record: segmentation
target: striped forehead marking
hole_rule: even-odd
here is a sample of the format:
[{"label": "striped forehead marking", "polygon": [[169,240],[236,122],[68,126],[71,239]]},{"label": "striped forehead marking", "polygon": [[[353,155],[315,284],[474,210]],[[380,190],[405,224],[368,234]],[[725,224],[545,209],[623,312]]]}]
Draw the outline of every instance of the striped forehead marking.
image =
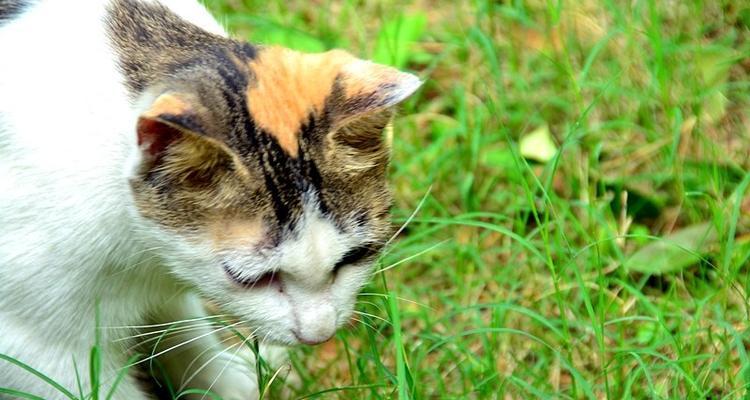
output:
[{"label": "striped forehead marking", "polygon": [[291,156],[297,158],[299,151],[299,133],[311,113],[318,114],[323,111],[324,104],[343,65],[355,59],[344,51],[336,50],[318,54],[306,54],[279,47],[270,47],[262,50],[249,63],[254,79],[247,89],[248,111],[258,127],[274,137],[284,151]]}]

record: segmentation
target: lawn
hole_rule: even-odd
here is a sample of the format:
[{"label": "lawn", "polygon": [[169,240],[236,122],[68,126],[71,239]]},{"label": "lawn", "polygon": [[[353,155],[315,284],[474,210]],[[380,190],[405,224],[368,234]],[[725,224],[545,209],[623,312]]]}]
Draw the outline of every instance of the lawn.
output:
[{"label": "lawn", "polygon": [[747,188],[750,178],[750,5],[742,1],[605,1],[557,2],[413,0],[389,1],[251,1],[211,0],[206,3],[236,36],[260,43],[275,43],[310,52],[342,47],[358,55],[417,73],[427,82],[396,119],[391,181],[395,192],[394,227],[405,226],[379,265],[382,270],[360,298],[361,310],[351,327],[323,346],[296,350],[292,357],[303,382],[298,396],[351,399],[526,398],[742,398],[750,385],[750,303],[747,290],[750,279],[750,201]]},{"label": "lawn", "polygon": [[[653,0],[560,1],[340,0],[204,0],[234,35],[256,43],[282,45],[309,52],[338,48],[415,73],[426,81],[422,89],[403,105],[395,121],[391,179],[395,195],[394,239],[378,263],[379,272],[361,295],[353,323],[325,345],[292,349],[292,364],[301,380],[291,398],[362,399],[503,399],[517,398],[626,399],[750,399],[750,106],[750,4],[742,0],[701,1]],[[260,384],[269,386],[264,398],[278,398],[287,389],[275,371],[260,364]],[[92,380],[99,366],[97,347],[92,352]]]}]

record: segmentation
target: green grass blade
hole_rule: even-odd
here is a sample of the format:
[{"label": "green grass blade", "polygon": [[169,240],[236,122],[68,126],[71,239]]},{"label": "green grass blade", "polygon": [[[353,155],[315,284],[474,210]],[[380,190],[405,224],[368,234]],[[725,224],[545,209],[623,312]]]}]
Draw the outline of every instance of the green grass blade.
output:
[{"label": "green grass blade", "polygon": [[111,400],[115,393],[118,386],[123,380],[127,374],[130,368],[142,355],[133,355],[128,359],[126,363],[126,367],[122,368],[118,373],[115,380],[109,390],[104,400]]},{"label": "green grass blade", "polygon": [[397,302],[398,301],[395,295],[389,291],[388,300],[393,327],[393,338],[396,354],[396,360],[398,392],[398,396],[399,400],[406,400],[410,399],[409,383],[407,380],[407,369],[401,331],[401,324],[400,311]]},{"label": "green grass blade", "polygon": [[32,400],[45,400],[44,398],[28,393],[8,388],[0,387],[0,394],[7,394],[13,396],[17,398],[20,398]]},{"label": "green grass blade", "polygon": [[19,367],[36,376],[49,385],[53,387],[69,399],[76,400],[76,396],[59,384],[52,379],[48,377],[44,374],[25,363],[12,357],[8,356],[4,354],[0,353],[0,360],[6,361]]}]

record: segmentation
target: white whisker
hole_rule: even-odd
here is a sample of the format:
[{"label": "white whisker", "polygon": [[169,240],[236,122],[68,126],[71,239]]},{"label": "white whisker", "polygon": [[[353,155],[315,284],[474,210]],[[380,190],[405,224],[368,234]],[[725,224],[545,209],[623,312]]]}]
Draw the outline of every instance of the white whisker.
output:
[{"label": "white whisker", "polygon": [[389,321],[379,316],[365,312],[354,310],[353,313],[364,316],[370,317],[374,319],[377,319],[389,325],[393,324]]},{"label": "white whisker", "polygon": [[180,320],[175,321],[156,324],[146,325],[135,325],[113,326],[108,326],[100,327],[97,329],[139,329],[155,327],[160,327],[183,323],[188,322],[192,322],[205,320],[210,319],[226,317],[231,317],[228,315],[222,314],[224,315],[211,315],[202,317],[198,317],[190,319]]},{"label": "white whisker", "polygon": [[205,323],[195,324],[191,325],[175,327],[170,327],[166,329],[143,332],[133,335],[123,337],[113,340],[113,342],[119,342],[146,336],[156,335],[165,332],[178,332],[191,329],[212,326],[216,324],[212,322],[207,322]]},{"label": "white whisker", "polygon": [[[192,379],[196,376],[206,367],[214,360],[222,355],[226,352],[232,349],[237,346],[241,345],[241,343],[235,343],[228,346],[224,349],[218,352],[197,369],[194,373],[190,375],[186,381],[184,378],[184,373],[182,380],[180,384],[181,386],[177,393],[181,393]],[[211,348],[204,350],[205,353]],[[206,390],[210,392],[210,387]],[[192,366],[193,363],[197,358],[190,364]],[[185,372],[189,371],[187,368]]]},{"label": "white whisker", "polygon": [[[435,309],[423,303],[417,302],[417,301],[398,296],[395,297],[400,301],[408,302],[431,310]],[[358,296],[377,296],[385,298],[391,297],[385,294],[379,293],[366,292],[358,293]],[[366,304],[371,304],[375,306],[379,309],[381,308],[373,303],[369,302],[363,302],[360,300],[361,303]]]},{"label": "white whisker", "polygon": [[[382,247],[387,248],[390,243],[398,237],[398,236],[406,227],[413,219],[417,214],[424,204],[432,189],[432,185],[430,185],[422,198],[414,210],[401,227],[392,235],[390,239],[386,241],[385,245]],[[388,250],[384,251],[384,254],[388,253]]]},{"label": "white whisker", "polygon": [[[146,339],[135,343],[127,348],[125,352],[129,352],[140,347],[144,347],[148,343],[156,341],[157,342],[153,347],[157,347],[159,342],[164,339],[168,337],[171,339],[178,337],[189,335],[194,331],[203,329],[207,326],[197,326],[199,327],[194,327],[177,330],[164,333],[157,336]],[[152,353],[154,350],[152,347]]]},{"label": "white whisker", "polygon": [[[186,376],[188,372],[194,364],[197,361],[207,352],[212,350],[213,348],[209,346],[194,357],[189,364],[185,367],[179,383],[180,387],[177,392],[179,393],[183,391],[188,383],[214,359],[220,355],[221,355],[221,351],[215,356],[210,359],[199,368],[190,376],[186,380]],[[234,338],[231,336],[226,338],[218,342],[222,344]],[[240,343],[236,343],[229,347],[233,347]]]},{"label": "white whisker", "polygon": [[149,361],[159,356],[175,349],[193,342],[209,335],[214,334],[218,332],[239,325],[245,321],[239,321],[234,323],[206,333],[195,337],[191,339],[186,341],[170,347],[157,353],[153,353],[148,357],[131,364],[122,368],[128,368],[140,364],[144,362]]},{"label": "white whisker", "polygon": [[358,305],[361,304],[365,305],[369,305],[375,308],[380,312],[382,313],[384,312],[383,308],[379,305],[373,302],[360,300],[357,300],[356,304]]},{"label": "white whisker", "polygon": [[449,238],[433,245],[428,248],[410,256],[396,262],[388,266],[374,272],[373,274],[381,273],[393,268],[405,262],[409,261],[426,253],[433,250],[449,241]]},{"label": "white whisker", "polygon": [[376,328],[360,319],[356,317],[352,316],[351,319],[366,326],[371,330],[383,336]]},{"label": "white whisker", "polygon": [[[206,390],[206,391],[201,398],[201,400],[205,398],[206,393],[208,393],[218,380],[232,361],[235,359],[238,353],[242,348],[250,339],[254,337],[255,332],[257,332],[257,328],[241,342],[238,348],[232,356],[231,359],[227,360],[224,366],[220,371]],[[255,356],[257,359],[260,355],[259,354]],[[259,362],[256,358],[256,363]],[[220,354],[224,352],[223,350]]]}]

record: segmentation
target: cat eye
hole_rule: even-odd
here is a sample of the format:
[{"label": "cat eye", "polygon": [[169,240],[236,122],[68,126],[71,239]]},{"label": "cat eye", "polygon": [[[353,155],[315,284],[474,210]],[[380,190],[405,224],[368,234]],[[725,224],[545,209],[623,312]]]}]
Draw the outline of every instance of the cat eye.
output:
[{"label": "cat eye", "polygon": [[222,264],[225,271],[232,281],[246,288],[260,288],[276,284],[279,282],[279,278],[275,271],[270,271],[258,276],[253,276],[244,278],[240,276],[225,263]]},{"label": "cat eye", "polygon": [[364,259],[373,255],[377,252],[377,249],[367,245],[354,248],[345,254],[335,265],[333,269],[332,274],[337,274],[339,270],[345,266],[356,263]]}]

